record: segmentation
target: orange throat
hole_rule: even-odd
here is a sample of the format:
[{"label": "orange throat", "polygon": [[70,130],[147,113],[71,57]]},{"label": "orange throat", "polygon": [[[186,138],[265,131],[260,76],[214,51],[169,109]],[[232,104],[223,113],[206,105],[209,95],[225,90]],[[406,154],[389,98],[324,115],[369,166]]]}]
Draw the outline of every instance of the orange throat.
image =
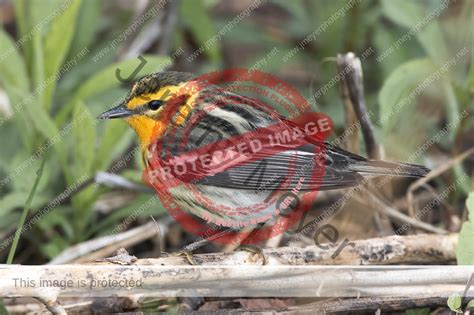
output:
[{"label": "orange throat", "polygon": [[145,152],[152,141],[160,137],[164,131],[164,126],[162,122],[153,119],[146,116],[136,115],[125,119],[128,124],[134,129],[139,139],[142,152]]}]

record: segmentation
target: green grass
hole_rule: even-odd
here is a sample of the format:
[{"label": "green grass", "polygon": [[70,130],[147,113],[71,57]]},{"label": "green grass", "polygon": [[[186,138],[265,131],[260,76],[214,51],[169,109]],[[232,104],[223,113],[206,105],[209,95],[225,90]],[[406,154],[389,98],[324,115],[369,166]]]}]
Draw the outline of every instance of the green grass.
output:
[{"label": "green grass", "polygon": [[9,314],[4,304],[2,299],[0,299],[0,315],[9,315]]},{"label": "green grass", "polygon": [[46,153],[43,157],[40,167],[37,172],[35,181],[26,201],[21,217],[16,230],[6,263],[12,265],[16,250],[22,231],[25,222],[29,212],[33,198],[35,194],[40,180],[42,176],[45,163],[46,159]]}]

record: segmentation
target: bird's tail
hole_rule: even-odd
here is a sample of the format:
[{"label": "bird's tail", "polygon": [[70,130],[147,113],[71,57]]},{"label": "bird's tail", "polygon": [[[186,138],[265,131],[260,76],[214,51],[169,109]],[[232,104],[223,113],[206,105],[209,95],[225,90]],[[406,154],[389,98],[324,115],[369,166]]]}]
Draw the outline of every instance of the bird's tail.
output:
[{"label": "bird's tail", "polygon": [[394,162],[374,160],[367,160],[365,161],[357,161],[356,163],[352,163],[349,167],[350,170],[356,171],[361,173],[361,175],[371,176],[386,175],[392,176],[411,177],[420,178],[418,177],[423,177],[431,171],[427,168],[421,165],[405,163]]}]

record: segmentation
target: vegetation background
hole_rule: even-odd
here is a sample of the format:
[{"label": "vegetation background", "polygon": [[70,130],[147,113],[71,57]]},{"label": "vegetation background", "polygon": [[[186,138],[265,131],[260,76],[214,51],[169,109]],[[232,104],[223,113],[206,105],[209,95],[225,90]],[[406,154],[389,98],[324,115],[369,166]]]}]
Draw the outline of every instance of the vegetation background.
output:
[{"label": "vegetation background", "polygon": [[[95,117],[124,97],[130,85],[121,83],[116,76],[117,68],[125,78],[140,64],[139,54],[147,60],[137,77],[166,69],[202,74],[210,71],[238,67],[248,68],[257,65],[261,71],[269,72],[297,87],[305,97],[314,99],[313,109],[329,114],[336,124],[335,137],[345,129],[345,113],[340,94],[335,58],[337,54],[352,51],[362,59],[366,99],[378,141],[384,146],[387,159],[405,161],[422,145],[452,121],[457,121],[435,144],[412,162],[435,168],[457,157],[474,145],[474,107],[473,2],[469,0],[447,1],[410,0],[322,1],[245,0],[237,1],[205,0],[157,1],[9,0],[0,2],[0,187],[0,238],[9,242],[0,248],[0,261],[5,263],[11,246],[11,237],[17,229],[42,160],[46,156],[41,178],[32,199],[27,218],[41,212],[39,219],[22,233],[13,262],[25,264],[44,264],[74,244],[109,234],[151,197],[147,192],[125,191],[89,182],[98,172],[110,170],[136,183],[141,183],[142,163],[139,154],[114,167],[137,147],[137,140],[131,129],[122,121],[97,122]],[[456,189],[446,201],[421,219],[452,232],[459,231],[467,216],[465,201],[472,188],[473,158],[468,156],[462,163],[431,181],[431,185],[438,192],[455,182]],[[340,229],[352,239],[380,235],[370,218],[345,220]],[[172,252],[193,239],[174,223],[170,223],[165,249]],[[138,213],[125,228],[132,228],[149,221],[151,215],[158,220],[167,216],[166,210],[158,204]],[[144,242],[128,250],[140,257],[153,256],[155,245]],[[466,262],[473,261],[473,249],[463,243]],[[394,197],[393,202],[405,213],[408,206]],[[395,196],[404,193],[408,183],[402,181]],[[472,244],[474,237],[472,230],[466,239]],[[434,80],[417,90],[429,77]],[[467,113],[463,119],[455,120],[461,113]],[[359,154],[365,155],[363,143]],[[393,111],[402,102],[403,108]]]}]

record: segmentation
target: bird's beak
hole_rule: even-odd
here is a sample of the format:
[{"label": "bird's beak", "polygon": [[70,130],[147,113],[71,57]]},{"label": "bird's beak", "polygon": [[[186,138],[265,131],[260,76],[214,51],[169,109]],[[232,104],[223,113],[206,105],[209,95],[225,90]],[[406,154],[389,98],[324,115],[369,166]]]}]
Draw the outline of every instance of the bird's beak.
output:
[{"label": "bird's beak", "polygon": [[124,104],[121,104],[104,112],[97,117],[99,119],[106,119],[123,118],[128,117],[136,113],[126,108]]}]

